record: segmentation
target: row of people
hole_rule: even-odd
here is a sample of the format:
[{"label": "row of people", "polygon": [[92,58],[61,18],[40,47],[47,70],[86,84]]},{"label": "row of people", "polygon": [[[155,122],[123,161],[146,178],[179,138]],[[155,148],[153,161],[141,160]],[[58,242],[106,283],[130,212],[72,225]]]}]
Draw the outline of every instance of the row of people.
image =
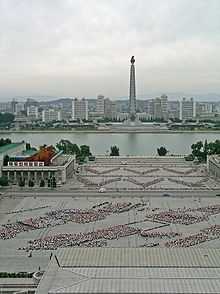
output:
[{"label": "row of people", "polygon": [[39,239],[36,239],[32,241],[29,241],[29,246],[24,249],[33,250],[42,250],[40,249],[49,250],[54,250],[61,247],[65,247],[80,246],[89,242],[93,242],[101,239],[106,240],[112,240],[136,234],[139,232],[139,229],[130,226],[124,225],[117,225],[102,229],[99,229],[95,231],[91,231],[87,233],[74,233],[76,234],[68,233],[63,233],[54,235]]},{"label": "row of people", "polygon": [[162,211],[158,213],[154,214],[148,214],[147,217],[149,219],[154,220],[165,223],[171,223],[178,224],[189,225],[200,222],[209,220],[208,219],[208,216],[204,215],[192,214],[188,213],[183,210],[184,211],[172,210],[171,209],[167,211]]},{"label": "row of people", "polygon": [[181,236],[181,233],[175,232],[156,231],[151,231],[148,229],[146,230],[142,230],[140,234],[142,237],[151,238],[173,238]]},{"label": "row of people", "polygon": [[202,230],[199,233],[187,236],[183,238],[178,239],[167,242],[165,244],[166,247],[188,247],[197,245],[201,243],[219,238],[220,238],[220,225],[214,225],[210,227]]},{"label": "row of people", "polygon": [[53,226],[66,224],[68,222],[74,222],[82,224],[99,221],[105,219],[109,215],[113,213],[118,213],[122,212],[127,211],[133,208],[132,202],[117,202],[115,203],[107,202],[102,206],[95,209],[60,209],[48,212],[45,215],[34,218],[30,218],[14,223],[4,225],[0,230],[0,239],[8,239],[16,237],[17,234],[28,231],[32,230],[45,228]]}]

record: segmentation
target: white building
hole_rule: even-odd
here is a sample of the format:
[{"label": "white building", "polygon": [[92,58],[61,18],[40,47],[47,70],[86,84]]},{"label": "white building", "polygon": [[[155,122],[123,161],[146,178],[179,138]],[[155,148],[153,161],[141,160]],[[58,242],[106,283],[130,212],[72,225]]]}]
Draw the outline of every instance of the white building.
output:
[{"label": "white building", "polygon": [[1,166],[2,175],[8,177],[9,181],[15,184],[18,184],[20,178],[23,177],[27,183],[31,179],[36,183],[34,184],[39,184],[42,179],[46,181],[48,178],[55,177],[57,183],[65,184],[68,178],[72,177],[74,171],[75,155],[66,155],[61,152],[52,157],[50,165],[45,165],[43,161],[9,161],[7,166]]},{"label": "white building", "polygon": [[31,118],[32,119],[38,119],[39,117],[38,107],[36,106],[31,105],[33,106],[28,106],[27,109],[27,116]]},{"label": "white building", "polygon": [[183,120],[189,120],[195,118],[195,105],[194,100],[195,99],[191,98],[188,100],[185,98],[183,98],[180,105],[180,119]]},{"label": "white building", "polygon": [[104,105],[104,100],[105,100],[103,95],[99,95],[97,96],[96,107],[96,112],[100,114],[100,115],[104,115],[105,106]]},{"label": "white building", "polygon": [[180,102],[178,101],[168,101],[168,118],[175,119],[179,119],[180,117]]},{"label": "white building", "polygon": [[104,101],[104,117],[106,118],[113,119],[117,117],[117,107],[116,103],[112,101],[108,98],[107,97]]},{"label": "white building", "polygon": [[15,104],[15,113],[16,115],[20,113],[25,110],[25,103],[23,102],[19,102]]},{"label": "white building", "polygon": [[168,118],[168,98],[165,94],[160,97],[160,98],[158,97],[152,100],[151,110],[153,118],[156,119],[162,119],[167,120]]},{"label": "white building", "polygon": [[214,109],[213,108],[213,104],[208,102],[196,102],[196,117],[198,118],[212,114]]},{"label": "white building", "polygon": [[76,98],[72,101],[72,119],[75,120],[79,119],[82,120],[88,120],[88,101],[84,98],[83,98],[80,100]]},{"label": "white building", "polygon": [[153,100],[153,118],[156,119],[161,119],[162,117],[162,113],[161,100],[160,98],[156,98],[154,99]]},{"label": "white building", "polygon": [[168,119],[168,97],[164,94],[163,94],[160,99],[161,101],[161,110],[162,118],[166,120]]},{"label": "white building", "polygon": [[8,113],[12,112],[11,102],[1,102],[0,105],[0,112],[6,113],[4,112],[10,112]]},{"label": "white building", "polygon": [[61,113],[61,111],[60,110],[48,109],[47,110],[43,110],[42,113],[42,121],[45,122],[59,121],[62,120]]}]

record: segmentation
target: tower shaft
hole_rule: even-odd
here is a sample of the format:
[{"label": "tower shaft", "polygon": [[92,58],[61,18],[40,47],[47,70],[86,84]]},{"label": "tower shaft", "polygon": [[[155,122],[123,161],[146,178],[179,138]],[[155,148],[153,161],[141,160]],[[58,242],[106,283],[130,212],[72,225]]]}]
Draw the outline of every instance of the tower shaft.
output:
[{"label": "tower shaft", "polygon": [[136,116],[136,93],[135,76],[135,68],[134,63],[131,64],[130,73],[130,85],[129,102],[129,106],[130,118],[131,120],[135,120]]}]

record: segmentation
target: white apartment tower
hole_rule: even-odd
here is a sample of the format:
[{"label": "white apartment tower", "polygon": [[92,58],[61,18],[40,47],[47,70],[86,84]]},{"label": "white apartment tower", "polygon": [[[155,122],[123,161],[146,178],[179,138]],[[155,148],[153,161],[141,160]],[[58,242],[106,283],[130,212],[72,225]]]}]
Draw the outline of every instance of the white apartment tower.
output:
[{"label": "white apartment tower", "polygon": [[38,107],[33,105],[29,106],[27,108],[27,116],[31,118],[32,119],[38,119],[39,117]]},{"label": "white apartment tower", "polygon": [[43,110],[42,113],[42,121],[45,122],[60,121],[62,120],[61,113],[61,111],[53,109],[46,109],[48,110]]},{"label": "white apartment tower", "polygon": [[194,100],[195,99],[191,98],[188,100],[185,98],[183,98],[181,102],[180,113],[180,119],[183,120],[189,120],[194,118],[195,116],[195,105]]},{"label": "white apartment tower", "polygon": [[164,94],[163,94],[160,99],[161,99],[161,110],[162,118],[166,120],[168,119],[168,97]]},{"label": "white apartment tower", "polygon": [[88,101],[84,98],[83,98],[80,100],[76,98],[72,101],[72,119],[75,120],[79,119],[82,120],[88,120]]},{"label": "white apartment tower", "polygon": [[104,102],[105,98],[104,100],[104,95],[99,95],[97,96],[96,105],[96,112],[101,115],[104,115],[104,108],[105,110]]}]

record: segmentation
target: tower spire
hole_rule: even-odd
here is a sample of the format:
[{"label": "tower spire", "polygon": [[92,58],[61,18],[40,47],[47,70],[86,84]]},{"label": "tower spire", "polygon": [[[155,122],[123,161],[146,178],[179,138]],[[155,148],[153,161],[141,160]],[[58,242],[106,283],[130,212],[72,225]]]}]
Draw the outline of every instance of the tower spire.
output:
[{"label": "tower spire", "polygon": [[135,121],[136,117],[136,93],[135,76],[135,67],[134,65],[135,61],[134,56],[132,56],[130,62],[131,62],[130,73],[130,84],[129,101],[129,113],[130,119],[131,121]]}]

